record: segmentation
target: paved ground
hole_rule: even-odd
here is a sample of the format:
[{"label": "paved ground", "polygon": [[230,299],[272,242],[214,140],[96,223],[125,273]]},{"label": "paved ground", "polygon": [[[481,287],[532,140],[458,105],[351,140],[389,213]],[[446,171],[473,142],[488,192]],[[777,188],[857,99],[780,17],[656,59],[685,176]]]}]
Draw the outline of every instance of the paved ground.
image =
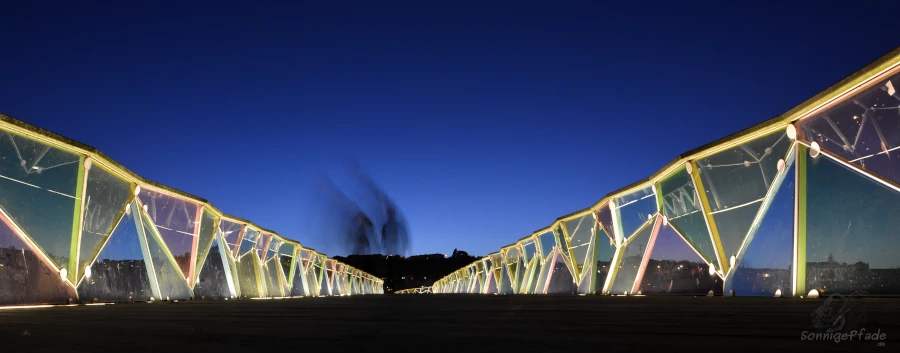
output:
[{"label": "paved ground", "polygon": [[[896,351],[900,344],[900,299],[863,299],[849,302],[852,309],[846,316],[849,328],[866,328],[868,333],[880,329],[886,336],[885,347],[878,347],[876,342],[812,342],[799,339],[803,330],[813,330],[811,314],[826,302],[820,299],[731,298],[715,297],[615,297],[387,295],[383,296],[229,301],[199,301],[172,303],[106,305],[0,310],[0,352],[253,352],[271,348],[286,352],[322,351],[332,353],[360,351],[497,352],[609,352],[662,350],[667,352],[702,351],[732,352],[831,351]],[[856,322],[858,313],[865,313],[865,321]]]}]

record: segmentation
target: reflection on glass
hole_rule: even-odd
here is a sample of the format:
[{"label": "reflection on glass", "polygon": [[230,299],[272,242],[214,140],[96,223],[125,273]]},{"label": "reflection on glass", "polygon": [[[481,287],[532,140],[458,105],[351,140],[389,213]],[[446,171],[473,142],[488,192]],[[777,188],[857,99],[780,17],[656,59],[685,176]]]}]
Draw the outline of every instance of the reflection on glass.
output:
[{"label": "reflection on glass", "polygon": [[32,140],[5,130],[0,131],[0,206],[48,256],[58,268],[67,268],[71,251],[73,217],[76,203],[81,201],[76,199],[78,176],[82,158],[79,155]]},{"label": "reflection on glass", "polygon": [[77,272],[80,276],[100,250],[116,223],[124,214],[126,205],[130,202],[133,195],[133,184],[115,176],[95,163],[87,173],[84,199],[82,211],[83,216]]},{"label": "reflection on glass", "polygon": [[266,260],[266,250],[271,240],[275,239],[269,234],[265,233],[261,233],[260,237],[256,244],[255,249],[257,254],[261,260]]},{"label": "reflection on glass", "polygon": [[245,227],[244,231],[244,235],[242,240],[238,252],[238,256],[242,256],[255,248],[258,240],[259,240],[259,232],[254,229],[249,227]]},{"label": "reflection on glass", "polygon": [[597,214],[598,220],[601,226],[605,230],[608,235],[615,239],[616,235],[616,226],[613,221],[611,211],[609,207],[609,203],[606,203],[599,209],[594,212]]},{"label": "reflection on glass", "polygon": [[104,302],[118,302],[141,301],[147,300],[153,296],[148,269],[141,246],[137,225],[133,216],[130,212],[123,216],[96,258],[91,264],[91,275],[83,278],[78,286],[79,297],[82,301],[91,302],[95,299]]},{"label": "reflection on glass", "polygon": [[627,244],[624,249],[615,278],[610,290],[612,294],[622,294],[626,293],[631,294],[632,288],[634,284],[643,258],[649,244],[653,228],[651,224],[639,231]]},{"label": "reflection on glass", "polygon": [[547,294],[575,294],[576,290],[575,280],[561,256],[555,256],[555,262],[553,257],[549,263],[548,262],[549,274],[547,289]]},{"label": "reflection on glass", "polygon": [[0,214],[0,285],[0,305],[17,304],[37,304],[42,303],[53,304],[66,303],[69,298],[75,298],[75,292],[63,282],[59,274],[38,257],[32,248],[27,245],[10,227],[10,221]]},{"label": "reflection on glass", "polygon": [[200,269],[197,281],[194,288],[194,293],[197,298],[226,298],[230,296],[230,292],[228,283],[227,268],[221,255],[223,253],[220,249],[218,241],[214,237],[207,255],[207,256]]},{"label": "reflection on glass", "polygon": [[281,283],[278,277],[278,266],[277,261],[271,260],[266,262],[266,265],[264,269],[265,278],[265,283],[267,287],[268,296],[273,297],[277,296],[279,297],[284,296]]},{"label": "reflection on glass", "polygon": [[223,234],[229,249],[234,254],[243,229],[243,225],[238,223],[233,222],[224,219],[220,221],[220,228]]},{"label": "reflection on glass", "polygon": [[585,264],[588,263],[591,243],[593,237],[594,225],[594,218],[592,214],[587,215],[566,221],[565,224],[570,238],[569,243],[570,249],[574,257],[573,260],[580,272]]},{"label": "reflection on glass", "polygon": [[203,260],[207,257],[207,253],[209,252],[218,227],[217,226],[217,218],[207,210],[203,209],[198,239],[198,252],[197,261],[195,268],[199,269]]},{"label": "reflection on glass", "polygon": [[779,131],[701,159],[696,162],[709,204],[712,218],[715,222],[727,258],[736,255],[761,205],[777,174],[778,161],[785,158],[792,142],[783,130]]},{"label": "reflection on glass", "polygon": [[539,235],[538,238],[540,245],[540,257],[545,258],[551,254],[553,249],[556,244],[555,236],[552,231],[548,231]]},{"label": "reflection on glass", "polygon": [[142,221],[151,259],[155,272],[161,297],[160,299],[170,300],[183,299],[188,299],[192,297],[191,291],[187,284],[186,278],[166,253],[163,246],[152,232],[145,217]]},{"label": "reflection on glass", "polygon": [[695,294],[704,295],[711,289],[718,294],[722,294],[722,282],[718,275],[709,275],[709,265],[668,225],[661,227],[652,247],[649,251],[649,259],[640,282],[639,289],[644,295],[659,294]]},{"label": "reflection on glass", "polygon": [[304,271],[300,261],[296,261],[296,263],[294,266],[294,280],[292,281],[291,292],[291,296],[309,296],[309,286],[306,282],[307,278],[306,272]]},{"label": "reflection on glass", "polygon": [[687,239],[695,249],[699,251],[706,261],[715,264],[717,270],[721,268],[718,263],[710,235],[701,210],[700,201],[691,178],[687,171],[682,167],[660,182],[658,188],[663,196],[663,210],[669,221],[679,233]]},{"label": "reflection on glass", "polygon": [[651,216],[657,212],[656,196],[652,188],[648,186],[634,192],[615,198],[616,211],[619,219],[622,226],[623,234],[626,239],[639,229],[645,223],[649,220]]},{"label": "reflection on glass", "polygon": [[826,293],[848,293],[859,290],[874,294],[897,294],[900,290],[900,258],[895,251],[900,248],[900,213],[900,193],[874,181],[825,157],[813,158],[806,152],[802,158],[807,158],[807,181],[806,284],[807,290],[818,289]]},{"label": "reflection on glass", "polygon": [[794,167],[790,167],[784,180],[775,195],[774,199],[763,217],[759,227],[751,239],[747,248],[726,285],[726,291],[734,290],[736,295],[745,296],[773,296],[777,290],[781,290],[783,296],[792,297],[792,274],[795,190]]},{"label": "reflection on glass", "polygon": [[241,257],[237,260],[236,264],[239,274],[239,280],[241,291],[241,295],[245,297],[259,297],[261,294],[258,287],[257,276],[258,271],[257,266],[257,261],[255,257],[251,255]]},{"label": "reflection on glass", "polygon": [[900,87],[900,73],[894,75],[814,116],[801,120],[799,126],[804,138],[810,142],[815,141],[824,149],[896,183],[900,183],[900,168],[896,151],[900,144],[900,97],[897,91]]}]

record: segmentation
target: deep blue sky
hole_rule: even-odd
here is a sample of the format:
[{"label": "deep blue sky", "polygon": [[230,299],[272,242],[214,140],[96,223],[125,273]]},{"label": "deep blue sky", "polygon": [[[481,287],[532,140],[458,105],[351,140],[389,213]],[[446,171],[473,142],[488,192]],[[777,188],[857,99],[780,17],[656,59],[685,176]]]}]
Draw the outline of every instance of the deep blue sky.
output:
[{"label": "deep blue sky", "polygon": [[681,153],[784,112],[900,44],[895,28],[900,3],[852,4],[800,3],[770,7],[704,4],[693,8],[668,2],[612,5],[596,1],[499,2],[399,1],[298,1],[289,5],[246,2],[189,5],[170,3],[97,2],[91,6],[31,1],[6,2],[0,8],[2,55],[0,59],[0,111],[96,147],[141,175],[208,199],[225,212],[241,216],[331,255],[341,254],[325,239],[317,184],[322,175],[340,175],[344,158],[355,155],[402,207],[413,231],[413,253],[449,253],[456,247],[481,256],[549,224],[557,217],[590,205],[608,192],[645,177]]}]

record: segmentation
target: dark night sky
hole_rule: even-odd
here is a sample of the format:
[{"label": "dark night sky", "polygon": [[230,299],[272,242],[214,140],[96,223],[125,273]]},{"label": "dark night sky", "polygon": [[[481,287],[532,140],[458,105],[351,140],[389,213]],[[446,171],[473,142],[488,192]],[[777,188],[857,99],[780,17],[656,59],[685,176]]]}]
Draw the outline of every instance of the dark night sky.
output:
[{"label": "dark night sky", "polygon": [[449,253],[456,247],[481,256],[549,224],[555,218],[590,205],[609,192],[651,174],[680,153],[781,114],[899,45],[896,27],[900,2],[837,3],[801,2],[751,7],[738,4],[642,2],[619,6],[597,1],[496,2],[482,1],[306,1],[277,3],[213,1],[201,4],[114,2],[8,2],[1,5],[0,112],[92,145],[143,176],[208,199],[225,212],[246,218],[330,255],[341,255],[329,242],[316,189],[319,177],[341,173],[343,158],[354,155],[398,202],[410,222],[414,253]]}]

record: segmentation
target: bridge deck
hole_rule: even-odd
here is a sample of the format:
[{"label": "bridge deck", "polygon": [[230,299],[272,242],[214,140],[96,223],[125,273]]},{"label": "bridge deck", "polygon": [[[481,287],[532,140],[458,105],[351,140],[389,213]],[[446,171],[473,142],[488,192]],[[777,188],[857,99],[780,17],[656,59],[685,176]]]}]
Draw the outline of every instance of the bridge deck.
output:
[{"label": "bridge deck", "polygon": [[231,301],[210,301],[0,310],[0,346],[4,352],[93,352],[97,351],[212,352],[247,352],[280,347],[284,352],[321,351],[332,353],[356,351],[403,351],[466,352],[486,349],[497,352],[605,352],[644,351],[655,348],[673,352],[688,351],[713,351],[733,347],[724,351],[772,352],[793,349],[824,351],[852,349],[856,351],[893,349],[900,344],[900,299],[866,299],[855,302],[853,311],[867,313],[865,328],[869,331],[881,330],[887,337],[886,348],[871,342],[809,342],[800,340],[801,331],[812,329],[811,313],[825,301],[763,298],[653,297],[459,296],[423,295],[387,295],[383,296]]}]

